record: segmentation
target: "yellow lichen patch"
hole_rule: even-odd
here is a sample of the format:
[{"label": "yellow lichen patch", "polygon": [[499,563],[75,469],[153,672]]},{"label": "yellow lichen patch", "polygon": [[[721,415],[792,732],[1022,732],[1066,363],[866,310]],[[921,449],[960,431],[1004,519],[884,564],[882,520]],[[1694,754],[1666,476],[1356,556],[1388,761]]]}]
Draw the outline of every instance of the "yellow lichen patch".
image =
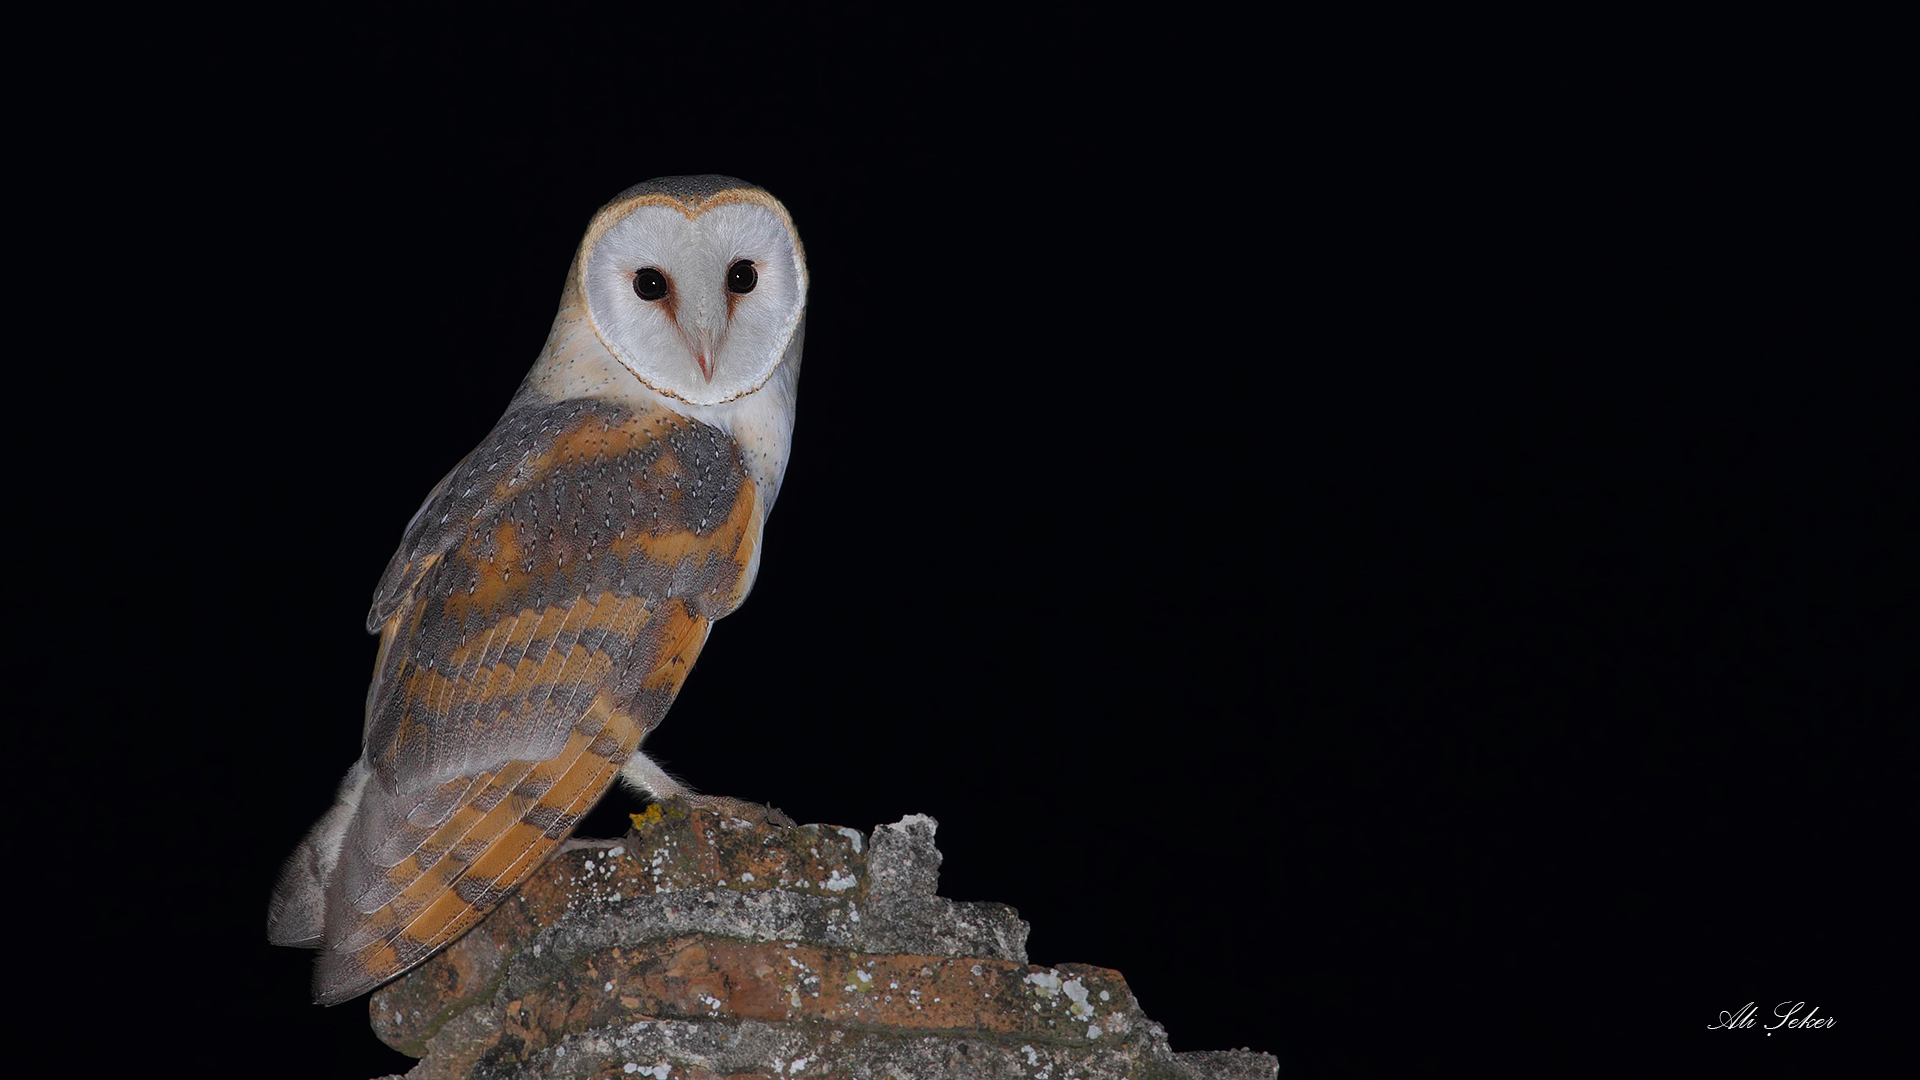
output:
[{"label": "yellow lichen patch", "polygon": [[644,812],[629,814],[632,827],[637,830],[643,829],[650,825],[659,823],[663,820],[661,804],[654,803],[648,805]]}]

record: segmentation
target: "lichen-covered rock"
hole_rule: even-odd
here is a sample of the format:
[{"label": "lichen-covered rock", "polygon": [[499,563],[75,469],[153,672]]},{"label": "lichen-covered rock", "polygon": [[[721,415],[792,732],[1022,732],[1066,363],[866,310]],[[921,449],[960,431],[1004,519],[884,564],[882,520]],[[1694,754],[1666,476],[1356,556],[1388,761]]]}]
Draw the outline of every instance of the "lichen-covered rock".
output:
[{"label": "lichen-covered rock", "polygon": [[741,1080],[776,1077],[1075,1080],[1275,1077],[1277,1061],[1249,1050],[1172,1054],[1164,1030],[1144,1016],[1119,972],[1084,965],[1032,966],[1025,959],[1026,924],[1005,905],[954,902],[935,895],[939,862],[933,819],[916,814],[872,833],[817,825],[781,829],[673,802],[650,810],[623,840],[571,844],[460,941],[372,998],[372,1023],[382,1041],[421,1060],[408,1078],[649,1078],[653,1080]]}]

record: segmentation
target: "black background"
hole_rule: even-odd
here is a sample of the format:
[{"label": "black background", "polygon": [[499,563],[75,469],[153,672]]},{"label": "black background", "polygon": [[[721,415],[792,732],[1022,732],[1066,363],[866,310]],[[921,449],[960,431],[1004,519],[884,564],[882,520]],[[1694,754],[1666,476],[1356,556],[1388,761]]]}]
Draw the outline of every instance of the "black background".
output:
[{"label": "black background", "polygon": [[[752,600],[720,626],[650,750],[695,785],[862,830],[920,811],[940,819],[944,895],[1013,904],[1032,925],[1031,959],[1117,967],[1178,1050],[1254,1046],[1302,1077],[1673,1059],[1669,1041],[1728,1071],[1856,1051],[1881,1011],[1911,803],[1878,772],[1913,760],[1912,291],[1911,177],[1878,113],[1900,90],[1853,33],[1635,27],[1591,28],[1293,22],[1280,32],[1202,20],[1119,32],[1110,18],[769,19],[747,9],[639,9],[542,21],[175,26],[78,64],[77,86],[109,89],[68,159],[87,257],[66,274],[107,274],[125,308],[88,301],[61,325],[110,334],[104,347],[45,353],[50,447],[113,465],[110,490],[35,470],[92,530],[96,614],[35,709],[114,774],[90,824],[129,837],[119,882],[74,895],[142,1005],[188,1058],[284,1076],[366,1076],[407,1066],[370,1035],[363,1005],[306,1005],[309,956],[263,942],[273,877],[354,757],[374,642],[360,628],[372,588],[420,497],[490,429],[542,343],[579,233],[606,198],[649,176],[718,171],[765,185],[791,209],[813,283],[795,449]],[[1840,1021],[1830,1032],[1704,1032],[1722,1009],[1803,998]],[[617,792],[581,832],[610,836],[639,803]]]}]

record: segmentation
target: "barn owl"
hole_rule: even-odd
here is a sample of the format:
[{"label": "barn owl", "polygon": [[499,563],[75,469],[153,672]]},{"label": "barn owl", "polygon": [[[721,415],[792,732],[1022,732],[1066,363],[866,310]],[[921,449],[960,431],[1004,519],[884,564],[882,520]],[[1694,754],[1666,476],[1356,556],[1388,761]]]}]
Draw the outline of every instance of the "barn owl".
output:
[{"label": "barn owl", "polygon": [[739,606],[758,574],[762,526],[782,483],[792,433],[808,280],[801,245],[787,210],[765,191],[725,176],[649,180],[620,194],[593,217],[565,281],[558,313],[543,351],[492,432],[439,483],[416,512],[376,590],[366,627],[381,638],[363,724],[363,754],[344,779],[336,802],[295,850],[272,900],[268,936],[277,944],[319,948],[313,994],[324,1005],[356,997],[419,963],[466,931],[546,859],[618,777],[658,797],[677,795],[740,812],[749,804],[689,792],[637,749],[667,711],[717,620]]}]

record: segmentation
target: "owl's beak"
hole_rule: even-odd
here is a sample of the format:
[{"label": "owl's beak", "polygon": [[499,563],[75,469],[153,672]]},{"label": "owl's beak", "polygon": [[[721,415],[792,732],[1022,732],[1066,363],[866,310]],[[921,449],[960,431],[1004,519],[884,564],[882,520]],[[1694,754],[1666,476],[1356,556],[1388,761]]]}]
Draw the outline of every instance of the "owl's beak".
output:
[{"label": "owl's beak", "polygon": [[691,332],[683,325],[675,323],[675,328],[683,344],[692,355],[705,381],[711,382],[713,371],[713,360],[717,347],[712,330],[704,328],[696,328]]},{"label": "owl's beak", "polygon": [[691,345],[691,350],[705,380],[711,382],[713,371],[713,359],[718,347],[714,333],[710,328],[702,327],[695,331]]}]

